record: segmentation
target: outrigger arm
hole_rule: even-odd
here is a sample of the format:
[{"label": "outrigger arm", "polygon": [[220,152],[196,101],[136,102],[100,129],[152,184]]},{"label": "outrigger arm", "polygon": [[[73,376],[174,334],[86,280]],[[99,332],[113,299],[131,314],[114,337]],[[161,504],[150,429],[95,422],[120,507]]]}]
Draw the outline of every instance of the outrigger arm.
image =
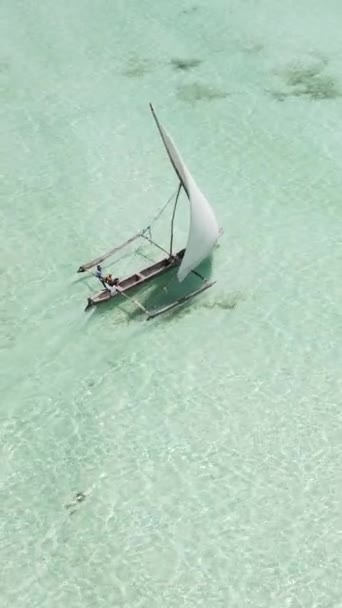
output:
[{"label": "outrigger arm", "polygon": [[151,314],[149,312],[139,301],[132,297],[127,295],[123,290],[116,286],[115,288],[118,293],[123,296],[127,299],[132,302],[138,307],[147,315]]},{"label": "outrigger arm", "polygon": [[149,320],[167,312],[172,309],[183,304],[187,301],[191,299],[202,292],[208,289],[216,283],[217,281],[209,282],[205,279],[204,285],[200,288],[181,298],[170,304],[160,308],[153,311],[147,311],[147,320]]},{"label": "outrigger arm", "polygon": [[100,264],[109,257],[113,255],[120,250],[138,238],[144,235],[148,229],[140,231],[126,241],[120,245],[112,249],[106,253],[91,261],[80,266],[77,272],[82,273],[87,271],[96,265]]}]

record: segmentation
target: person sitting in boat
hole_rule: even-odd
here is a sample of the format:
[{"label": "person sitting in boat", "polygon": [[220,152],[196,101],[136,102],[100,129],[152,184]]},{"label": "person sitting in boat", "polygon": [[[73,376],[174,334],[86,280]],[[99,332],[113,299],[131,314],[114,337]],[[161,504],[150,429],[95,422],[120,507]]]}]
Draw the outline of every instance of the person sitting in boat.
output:
[{"label": "person sitting in boat", "polygon": [[108,274],[105,278],[105,282],[110,286],[115,286],[119,282],[119,278],[114,278],[113,280],[112,274]]},{"label": "person sitting in boat", "polygon": [[116,286],[117,286],[119,282],[119,278],[116,278],[112,280],[112,284],[110,288],[110,291],[112,295],[118,293],[118,290]]}]

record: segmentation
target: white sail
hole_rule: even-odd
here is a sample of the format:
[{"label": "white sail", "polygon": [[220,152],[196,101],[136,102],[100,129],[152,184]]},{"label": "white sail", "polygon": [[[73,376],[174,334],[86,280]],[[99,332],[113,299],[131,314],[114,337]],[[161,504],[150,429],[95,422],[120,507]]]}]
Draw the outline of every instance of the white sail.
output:
[{"label": "white sail", "polygon": [[210,255],[220,235],[220,230],[214,213],[208,201],[198,187],[189,172],[187,178],[188,185],[190,206],[190,225],[187,243],[184,256],[177,275],[179,281],[183,281],[186,276]]},{"label": "white sail", "polygon": [[210,255],[219,237],[220,233],[219,227],[214,213],[208,201],[198,187],[195,181],[183,161],[175,145],[170,136],[160,124],[156,116],[152,106],[151,109],[171,162],[189,199],[190,205],[190,224],[188,238],[184,256],[178,271],[177,276],[180,282],[184,280],[188,274]]}]

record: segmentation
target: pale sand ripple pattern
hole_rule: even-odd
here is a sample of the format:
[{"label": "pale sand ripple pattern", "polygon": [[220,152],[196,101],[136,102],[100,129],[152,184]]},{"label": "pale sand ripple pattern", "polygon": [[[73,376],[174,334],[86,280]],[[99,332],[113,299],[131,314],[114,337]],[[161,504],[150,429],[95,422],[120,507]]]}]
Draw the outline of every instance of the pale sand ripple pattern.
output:
[{"label": "pale sand ripple pattern", "polygon": [[[302,2],[262,0],[144,2],[3,0],[0,19],[0,275],[2,294],[0,301],[0,605],[4,608],[202,608],[338,608],[342,598],[341,483],[341,357],[342,321],[341,313],[342,75],[341,3],[336,0]],[[214,206],[225,232],[210,269],[217,284],[199,300],[155,322],[144,323],[126,302],[97,314],[84,315],[83,309],[93,281],[74,275],[79,264],[130,236],[149,221],[177,186],[148,111],[148,101],[152,101]],[[188,210],[183,203],[177,213],[177,247],[186,239]],[[168,292],[149,289],[141,296],[148,302],[170,295],[176,286],[167,283]],[[118,273],[145,263],[143,257],[121,258]],[[168,224],[159,223],[155,234],[167,242]]]}]

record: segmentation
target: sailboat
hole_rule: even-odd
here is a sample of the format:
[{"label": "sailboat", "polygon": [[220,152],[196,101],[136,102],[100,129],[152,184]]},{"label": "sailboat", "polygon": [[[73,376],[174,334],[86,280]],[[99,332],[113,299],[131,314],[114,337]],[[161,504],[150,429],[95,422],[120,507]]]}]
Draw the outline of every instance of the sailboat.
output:
[{"label": "sailboat", "polygon": [[[170,248],[166,249],[152,240],[150,226],[139,232],[122,244],[103,255],[79,267],[78,272],[87,272],[138,238],[146,239],[164,253],[164,257],[160,261],[156,262],[125,278],[118,279],[111,285],[103,281],[103,289],[97,293],[88,298],[86,309],[99,305],[119,296],[126,297],[142,310],[148,319],[153,318],[183,303],[211,287],[216,281],[211,282],[199,273],[196,269],[202,262],[210,256],[222,232],[219,226],[212,207],[199,188],[182,159],[171,137],[158,119],[152,104],[150,104],[151,111],[171,163],[179,180],[179,184],[175,200],[172,216],[170,234]],[[177,279],[180,283],[191,273],[195,274],[201,279],[202,283],[198,289],[165,306],[156,309],[148,310],[137,300],[127,293],[172,270],[177,269]],[[175,214],[180,193],[183,188],[190,204],[190,223],[187,243],[185,248],[173,253],[173,234]]]}]

